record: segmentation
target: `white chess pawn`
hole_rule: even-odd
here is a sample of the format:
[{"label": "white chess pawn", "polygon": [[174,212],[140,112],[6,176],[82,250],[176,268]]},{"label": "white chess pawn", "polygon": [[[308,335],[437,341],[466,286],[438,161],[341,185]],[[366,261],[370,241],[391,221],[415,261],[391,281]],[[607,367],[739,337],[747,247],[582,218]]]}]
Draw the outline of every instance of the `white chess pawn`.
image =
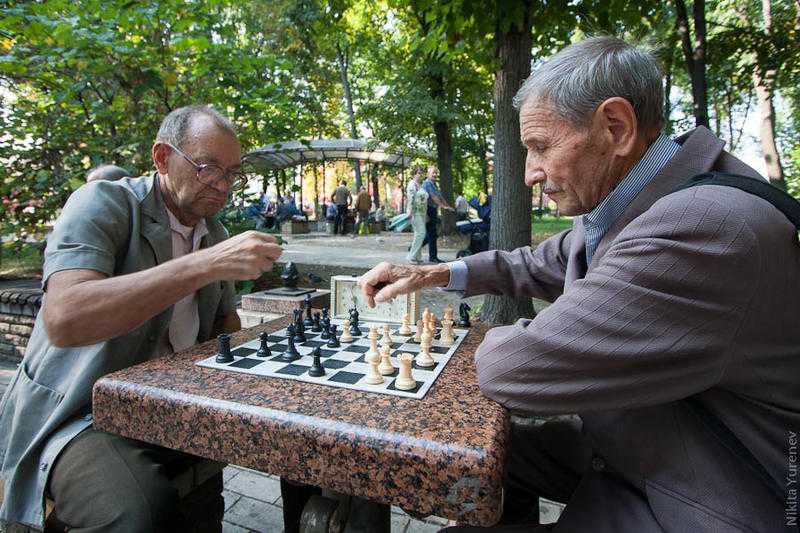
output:
[{"label": "white chess pawn", "polygon": [[448,304],[445,309],[443,319],[446,320],[452,320],[453,318],[453,308],[452,306]]},{"label": "white chess pawn", "polygon": [[413,338],[414,342],[419,343],[421,342],[421,336],[424,328],[423,325],[424,323],[422,319],[421,319],[417,321],[416,326],[416,330]]},{"label": "white chess pawn", "polygon": [[349,330],[350,326],[350,320],[344,320],[342,326],[342,333],[339,339],[340,342],[350,343],[354,340]]},{"label": "white chess pawn", "polygon": [[388,324],[384,324],[383,328],[383,332],[382,345],[387,346],[385,345],[391,346],[392,342],[392,340],[390,332],[390,327]]},{"label": "white chess pawn", "polygon": [[410,319],[409,314],[405,314],[402,321],[402,324],[398,332],[399,335],[410,336],[412,333],[410,326]]},{"label": "white chess pawn", "polygon": [[395,369],[391,364],[390,353],[390,346],[385,345],[382,349],[381,354],[381,361],[378,370],[381,375],[390,375],[394,373]]},{"label": "white chess pawn", "polygon": [[380,354],[378,348],[378,335],[377,328],[371,325],[369,332],[370,347],[368,351],[365,355],[365,360],[369,361],[373,359],[379,360]]},{"label": "white chess pawn", "polygon": [[367,374],[364,380],[365,383],[370,384],[380,384],[384,382],[384,377],[380,374],[378,360],[372,359],[369,364],[369,369]]},{"label": "white chess pawn", "polygon": [[430,349],[432,341],[431,335],[427,332],[422,335],[421,350],[417,356],[415,361],[418,366],[426,368],[434,366],[435,362],[430,354]]},{"label": "white chess pawn", "polygon": [[411,390],[415,388],[417,384],[412,375],[412,371],[413,355],[408,353],[402,353],[397,357],[400,369],[398,377],[395,381],[395,387],[399,390]]},{"label": "white chess pawn", "polygon": [[446,319],[442,321],[442,331],[440,336],[439,343],[444,346],[451,346],[455,341],[453,333],[453,321]]}]

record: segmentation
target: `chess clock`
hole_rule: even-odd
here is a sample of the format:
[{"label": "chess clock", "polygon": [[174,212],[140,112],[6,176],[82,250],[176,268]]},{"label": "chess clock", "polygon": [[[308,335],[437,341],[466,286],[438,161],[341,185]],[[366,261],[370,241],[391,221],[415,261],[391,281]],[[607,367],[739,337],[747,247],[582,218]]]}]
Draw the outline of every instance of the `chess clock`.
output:
[{"label": "chess clock", "polygon": [[358,309],[359,319],[364,321],[401,322],[405,314],[409,315],[411,324],[415,324],[420,314],[419,308],[420,296],[419,291],[399,296],[388,302],[378,303],[375,308],[369,308],[366,299],[357,283],[359,278],[341,275],[331,277],[331,317],[345,319],[349,318],[349,310],[354,307]]}]

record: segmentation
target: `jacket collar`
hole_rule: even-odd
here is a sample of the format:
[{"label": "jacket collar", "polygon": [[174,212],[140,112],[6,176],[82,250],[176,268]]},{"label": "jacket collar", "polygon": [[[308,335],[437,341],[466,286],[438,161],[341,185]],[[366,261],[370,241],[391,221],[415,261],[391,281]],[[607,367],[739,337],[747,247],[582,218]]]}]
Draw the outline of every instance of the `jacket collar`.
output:
[{"label": "jacket collar", "polygon": [[172,259],[172,243],[168,216],[160,189],[160,175],[156,172],[146,178],[148,191],[141,204],[141,210],[143,214],[141,233],[149,243],[153,249],[157,264],[161,264]]},{"label": "jacket collar", "polygon": [[676,154],[636,197],[629,206],[610,228],[599,244],[589,266],[589,270],[595,266],[622,230],[633,220],[645,212],[660,198],[670,193],[694,175],[710,171],[722,152],[724,143],[703,126],[699,126],[694,130],[675,139],[681,147]]}]

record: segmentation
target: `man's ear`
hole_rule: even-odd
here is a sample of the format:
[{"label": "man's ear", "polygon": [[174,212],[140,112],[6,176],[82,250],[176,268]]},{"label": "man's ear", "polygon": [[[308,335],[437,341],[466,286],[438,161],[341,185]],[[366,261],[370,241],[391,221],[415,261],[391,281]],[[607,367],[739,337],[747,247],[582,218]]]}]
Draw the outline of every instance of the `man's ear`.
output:
[{"label": "man's ear", "polygon": [[168,175],[167,155],[168,156],[170,150],[168,146],[157,141],[152,147],[151,152],[153,161],[160,175]]},{"label": "man's ear", "polygon": [[620,97],[612,97],[602,102],[595,111],[594,118],[599,133],[605,137],[614,152],[618,155],[626,156],[635,150],[636,144],[639,134],[639,126],[635,112],[631,104],[627,99]]}]

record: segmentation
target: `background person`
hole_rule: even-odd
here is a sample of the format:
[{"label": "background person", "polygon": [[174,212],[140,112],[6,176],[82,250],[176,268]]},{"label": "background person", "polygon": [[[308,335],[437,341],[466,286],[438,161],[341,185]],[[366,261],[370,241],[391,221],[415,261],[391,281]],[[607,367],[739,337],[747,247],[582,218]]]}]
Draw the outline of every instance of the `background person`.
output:
[{"label": "background person", "polygon": [[355,203],[355,207],[357,214],[357,219],[354,223],[353,238],[354,238],[358,235],[359,227],[368,222],[369,213],[372,205],[372,200],[367,190],[366,186],[362,186],[357,196]]},{"label": "background person", "polygon": [[350,191],[346,185],[346,181],[342,180],[334,192],[333,197],[333,201],[336,205],[337,213],[334,223],[334,234],[345,235],[345,222],[347,213],[352,200]]},{"label": "background person", "polygon": [[433,263],[439,263],[444,262],[439,259],[437,242],[438,238],[438,227],[440,220],[438,213],[438,206],[444,209],[453,210],[442,196],[436,183],[439,173],[438,168],[430,164],[428,168],[427,179],[423,182],[422,187],[428,194],[426,233],[425,242],[427,242],[429,249],[429,261]]},{"label": "background person", "polygon": [[406,212],[410,219],[413,235],[412,243],[406,258],[410,262],[417,263],[421,263],[421,251],[425,237],[426,231],[426,226],[428,194],[421,186],[425,172],[424,167],[418,166],[412,170],[412,177],[407,186],[406,194],[407,208]]}]

